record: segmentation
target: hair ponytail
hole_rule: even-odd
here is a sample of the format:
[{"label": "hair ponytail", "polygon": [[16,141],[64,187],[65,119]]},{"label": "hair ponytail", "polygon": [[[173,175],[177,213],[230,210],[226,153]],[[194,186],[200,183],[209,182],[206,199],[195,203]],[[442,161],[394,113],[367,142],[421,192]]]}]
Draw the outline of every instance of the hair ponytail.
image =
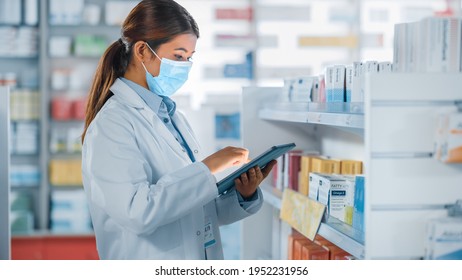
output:
[{"label": "hair ponytail", "polygon": [[106,102],[113,94],[110,89],[116,79],[123,76],[127,68],[129,60],[125,45],[120,38],[119,40],[110,45],[101,58],[98,64],[90,91],[86,107],[85,124],[82,136],[82,142],[83,144],[87,129],[90,124]]}]

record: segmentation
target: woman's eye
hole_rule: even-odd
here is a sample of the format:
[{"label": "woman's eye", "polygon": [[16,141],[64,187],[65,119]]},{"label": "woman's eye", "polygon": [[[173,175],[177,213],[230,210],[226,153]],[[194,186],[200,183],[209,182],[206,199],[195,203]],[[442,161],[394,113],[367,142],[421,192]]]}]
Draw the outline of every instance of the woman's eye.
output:
[{"label": "woman's eye", "polygon": [[179,55],[175,55],[175,58],[180,61],[184,60],[183,59],[183,56]]},{"label": "woman's eye", "polygon": [[193,57],[190,57],[186,59],[190,62],[193,62],[194,58],[193,60]]}]

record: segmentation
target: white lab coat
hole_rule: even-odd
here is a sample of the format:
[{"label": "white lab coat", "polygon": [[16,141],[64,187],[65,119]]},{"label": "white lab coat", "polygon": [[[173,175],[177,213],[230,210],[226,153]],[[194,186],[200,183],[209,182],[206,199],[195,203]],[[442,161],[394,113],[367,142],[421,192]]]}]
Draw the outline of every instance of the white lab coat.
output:
[{"label": "white lab coat", "polygon": [[[207,259],[223,259],[221,241],[218,226],[235,222],[258,211],[262,203],[262,194],[258,188],[259,198],[250,212],[245,210],[240,206],[235,190],[225,195],[218,197],[215,178],[201,161],[201,150],[189,125],[183,115],[176,111],[172,119],[193,152],[197,161],[193,164],[188,155],[159,118],[129,86],[118,78],[110,89],[115,95],[109,99],[92,122],[87,131],[83,147],[82,160],[83,184],[87,196],[97,243],[98,252],[101,259],[205,259],[204,242],[216,243],[207,249]],[[204,227],[206,223],[212,225],[213,237],[204,238]]]}]

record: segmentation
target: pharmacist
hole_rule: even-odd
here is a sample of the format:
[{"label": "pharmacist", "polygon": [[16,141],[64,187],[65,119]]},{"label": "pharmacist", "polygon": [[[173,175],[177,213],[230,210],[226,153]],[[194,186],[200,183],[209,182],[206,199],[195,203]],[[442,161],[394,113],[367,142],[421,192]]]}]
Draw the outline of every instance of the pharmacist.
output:
[{"label": "pharmacist", "polygon": [[100,61],[89,95],[84,132],[82,136],[83,145],[82,164],[84,188],[87,195],[100,259],[223,259],[219,226],[235,222],[257,212],[262,204],[262,195],[258,186],[271,170],[275,160],[264,169],[254,168],[235,181],[235,188],[219,197],[214,174],[230,167],[248,162],[248,150],[237,147],[227,147],[203,159],[199,145],[189,124],[170,98],[185,82],[192,64],[191,60],[199,34],[196,22],[184,8],[172,0],[142,0],[130,13],[123,24],[120,38],[107,49]]}]

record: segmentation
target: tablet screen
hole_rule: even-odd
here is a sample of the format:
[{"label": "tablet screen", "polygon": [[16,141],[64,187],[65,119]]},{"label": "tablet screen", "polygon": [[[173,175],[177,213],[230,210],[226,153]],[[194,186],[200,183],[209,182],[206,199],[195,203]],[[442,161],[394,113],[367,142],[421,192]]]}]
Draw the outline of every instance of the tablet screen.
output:
[{"label": "tablet screen", "polygon": [[234,181],[241,176],[242,173],[247,172],[251,168],[257,166],[263,168],[272,160],[276,159],[285,153],[293,149],[296,145],[293,143],[288,143],[290,144],[285,144],[274,146],[269,149],[254,159],[226,177],[217,183],[218,190],[219,194],[222,194],[234,186]]}]

